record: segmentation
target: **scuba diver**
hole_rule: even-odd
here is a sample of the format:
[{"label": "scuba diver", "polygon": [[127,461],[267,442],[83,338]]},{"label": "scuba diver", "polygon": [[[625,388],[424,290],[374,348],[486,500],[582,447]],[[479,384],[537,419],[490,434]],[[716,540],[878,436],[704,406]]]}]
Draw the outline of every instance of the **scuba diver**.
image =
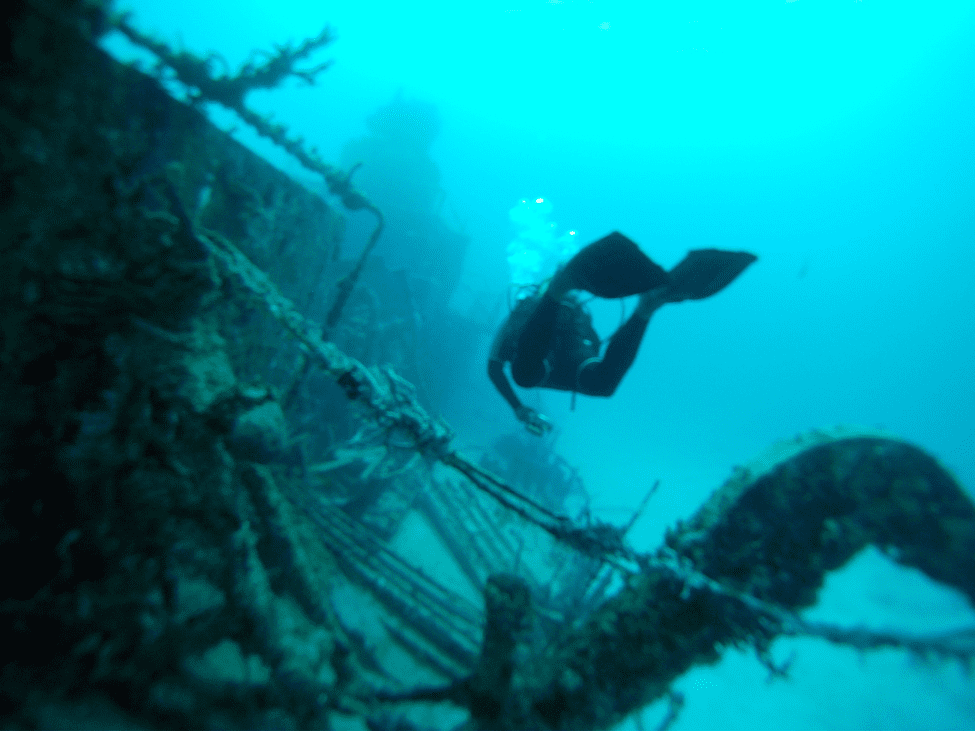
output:
[{"label": "scuba diver", "polygon": [[[669,273],[656,264],[629,239],[616,231],[580,250],[538,292],[519,301],[497,334],[491,348],[488,365],[489,378],[529,432],[541,436],[553,428],[548,418],[520,402],[505,374],[503,365],[510,362],[513,381],[523,388],[544,387],[592,396],[611,397],[634,360],[652,314],[666,303],[706,298],[722,290],[758,258],[750,253],[707,249],[690,251]],[[613,333],[603,354],[589,314],[573,293],[580,289],[601,298],[616,299],[639,294],[639,301],[632,315]]]}]

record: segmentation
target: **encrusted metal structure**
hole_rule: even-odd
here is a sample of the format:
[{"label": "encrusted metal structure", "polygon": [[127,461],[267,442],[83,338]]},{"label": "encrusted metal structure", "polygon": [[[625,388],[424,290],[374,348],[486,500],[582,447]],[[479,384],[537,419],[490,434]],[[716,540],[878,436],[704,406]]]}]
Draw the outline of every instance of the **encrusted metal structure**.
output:
[{"label": "encrusted metal structure", "polygon": [[[375,729],[416,727],[404,715],[413,703],[436,702],[455,708],[454,723],[481,729],[609,727],[643,705],[669,694],[672,681],[695,664],[714,662],[725,647],[752,643],[761,652],[780,634],[808,634],[863,648],[894,646],[969,663],[975,654],[969,634],[908,638],[806,624],[795,612],[814,603],[824,577],[868,544],[975,599],[975,508],[969,495],[934,460],[915,447],[878,437],[812,438],[761,471],[739,471],[652,555],[628,547],[623,527],[573,522],[501,459],[475,459],[456,450],[448,425],[430,415],[437,398],[416,351],[437,346],[417,322],[408,274],[389,271],[368,254],[383,230],[381,208],[269,119],[249,119],[245,90],[292,74],[310,81],[323,65],[296,72],[293,65],[328,42],[327,32],[300,46],[284,48],[215,85],[210,62],[156,47],[163,61],[181,66],[200,98],[216,96],[323,175],[327,189],[347,210],[374,210],[380,225],[358,258],[342,259],[343,213],[215,129],[200,110],[170,97],[151,77],[111,60],[96,44],[111,19],[101,4],[60,0],[19,0],[9,12],[0,67],[0,560],[4,590],[0,603],[0,717],[9,728],[62,726],[331,728],[341,719]],[[422,520],[459,579],[430,576],[395,547],[410,520]],[[564,481],[552,494],[583,490],[572,472],[557,464],[543,479]],[[624,588],[605,596],[614,575]],[[140,38],[128,19],[114,23]]]}]

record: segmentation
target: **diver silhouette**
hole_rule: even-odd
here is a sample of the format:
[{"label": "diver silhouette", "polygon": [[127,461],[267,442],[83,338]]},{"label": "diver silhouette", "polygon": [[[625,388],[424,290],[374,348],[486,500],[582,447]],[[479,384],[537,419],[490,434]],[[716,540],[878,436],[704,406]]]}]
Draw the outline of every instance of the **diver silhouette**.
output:
[{"label": "diver silhouette", "polygon": [[[632,364],[652,314],[664,304],[708,297],[722,290],[758,258],[754,254],[706,249],[692,251],[668,273],[643,253],[632,240],[615,232],[583,248],[538,292],[519,301],[495,337],[488,361],[488,376],[529,432],[541,436],[553,427],[545,416],[520,402],[504,372],[504,363],[510,363],[513,382],[524,388],[541,387],[603,397],[611,396]],[[640,294],[635,311],[610,337],[602,355],[600,339],[592,325],[591,316],[573,292],[581,289],[601,298],[614,299]]]}]

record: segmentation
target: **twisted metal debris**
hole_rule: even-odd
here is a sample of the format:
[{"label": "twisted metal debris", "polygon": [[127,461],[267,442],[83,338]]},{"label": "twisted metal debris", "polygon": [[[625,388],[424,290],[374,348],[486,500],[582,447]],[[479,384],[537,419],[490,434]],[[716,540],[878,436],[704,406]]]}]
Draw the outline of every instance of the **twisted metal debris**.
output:
[{"label": "twisted metal debris", "polygon": [[[231,243],[218,234],[195,232],[195,236],[217,261],[223,273],[266,307],[272,316],[305,347],[305,355],[312,360],[342,388],[348,399],[359,406],[363,415],[373,426],[373,442],[381,445],[389,457],[409,449],[422,456],[427,463],[438,461],[462,474],[475,486],[521,517],[545,531],[558,540],[583,552],[615,563],[625,569],[625,562],[636,561],[636,554],[623,543],[621,529],[599,522],[586,526],[575,525],[569,518],[557,515],[523,495],[500,479],[451,448],[452,432],[444,420],[431,417],[417,400],[414,387],[388,367],[367,367],[323,339],[321,329],[302,315],[288,299],[282,295],[264,273]],[[184,225],[189,225],[188,219],[183,217]]]}]

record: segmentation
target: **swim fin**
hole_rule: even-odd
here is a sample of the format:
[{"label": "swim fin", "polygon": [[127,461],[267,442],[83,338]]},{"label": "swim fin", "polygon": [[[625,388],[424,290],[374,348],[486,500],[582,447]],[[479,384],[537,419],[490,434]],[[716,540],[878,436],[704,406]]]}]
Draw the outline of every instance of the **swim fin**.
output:
[{"label": "swim fin", "polygon": [[601,298],[621,298],[637,294],[670,283],[671,279],[667,272],[643,253],[634,242],[618,232],[614,232],[583,248],[570,259],[564,270],[571,278],[576,288],[583,289]]},{"label": "swim fin", "polygon": [[671,284],[667,297],[668,301],[681,301],[687,299],[702,299],[717,293],[729,284],[752,263],[758,259],[755,255],[745,252],[730,252],[713,249],[691,250],[684,259],[670,271]]}]

